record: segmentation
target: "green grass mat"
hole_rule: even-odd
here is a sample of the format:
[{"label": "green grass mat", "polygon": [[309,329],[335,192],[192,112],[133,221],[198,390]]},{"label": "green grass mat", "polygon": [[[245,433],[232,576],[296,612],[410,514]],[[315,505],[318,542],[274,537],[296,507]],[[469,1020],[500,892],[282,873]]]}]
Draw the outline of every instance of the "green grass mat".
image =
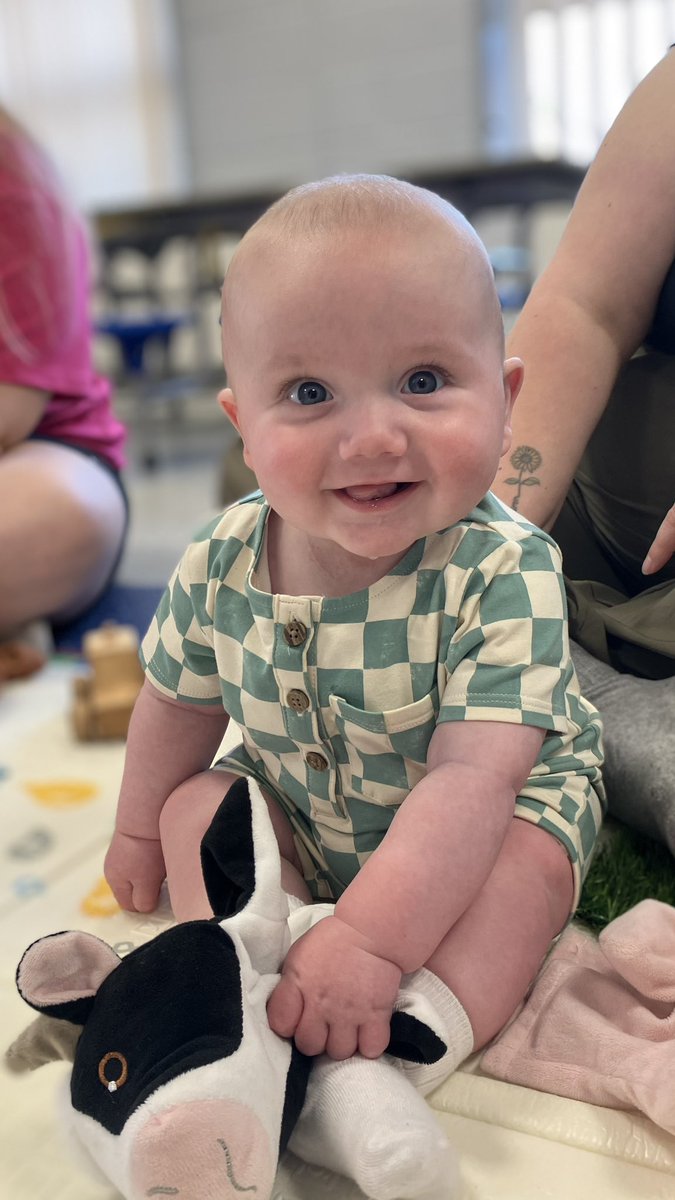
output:
[{"label": "green grass mat", "polygon": [[593,861],[583,888],[576,919],[591,929],[597,931],[645,898],[654,898],[675,907],[675,860],[666,847],[633,831],[622,825],[614,824],[605,831],[603,841]]}]

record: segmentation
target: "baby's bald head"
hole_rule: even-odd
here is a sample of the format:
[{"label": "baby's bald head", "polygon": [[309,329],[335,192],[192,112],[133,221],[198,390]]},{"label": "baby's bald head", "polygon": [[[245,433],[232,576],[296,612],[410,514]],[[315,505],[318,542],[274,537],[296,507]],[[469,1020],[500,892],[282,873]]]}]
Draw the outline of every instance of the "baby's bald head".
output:
[{"label": "baby's bald head", "polygon": [[461,272],[464,278],[471,281],[473,297],[480,308],[486,331],[493,331],[503,354],[503,324],[493,273],[485,248],[470,224],[458,210],[436,194],[412,184],[388,176],[359,174],[335,176],[294,188],[273,204],[249,230],[239,244],[228,267],[223,287],[223,327],[226,352],[228,324],[241,298],[241,286],[257,265],[271,282],[282,268],[283,256],[323,246],[335,248],[343,238],[363,238],[365,251],[399,239],[433,239],[439,258],[447,257],[449,273]]}]

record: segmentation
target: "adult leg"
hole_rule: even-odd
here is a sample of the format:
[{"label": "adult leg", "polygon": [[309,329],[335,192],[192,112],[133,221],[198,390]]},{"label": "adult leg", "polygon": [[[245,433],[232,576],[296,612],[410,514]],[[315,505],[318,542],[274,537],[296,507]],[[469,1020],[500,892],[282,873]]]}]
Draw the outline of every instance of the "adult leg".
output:
[{"label": "adult leg", "polygon": [[572,643],[572,654],[582,693],[598,708],[603,721],[605,760],[603,772],[609,813],[644,834],[664,842],[675,856],[675,677],[657,680],[645,679],[621,673],[594,657],[579,645]]},{"label": "adult leg", "polygon": [[[652,353],[637,355],[622,369],[606,409],[590,441],[568,499],[552,531],[561,548],[567,578],[604,584],[628,598],[670,580],[675,590],[675,557],[655,576],[643,577],[640,566],[662,519],[673,502],[673,445],[675,437],[675,355]],[[666,608],[662,619],[653,607],[654,630],[662,636],[652,646],[663,669],[655,670],[639,609],[633,609],[637,638],[627,626],[620,637],[615,626],[609,644],[602,648],[605,617],[609,615],[602,604],[576,616],[573,603],[570,610],[573,658],[583,694],[599,709],[604,725],[605,766],[603,771],[609,813],[641,832],[664,841],[675,855],[675,660],[663,654],[663,642],[672,637],[672,618]]]},{"label": "adult leg", "polygon": [[85,609],[105,584],[119,554],[126,525],[126,511],[120,490],[105,468],[95,460],[65,445],[27,440],[0,456],[0,560],[4,565],[0,587],[0,639],[5,639],[27,622],[42,617],[66,619]]},{"label": "adult leg", "polygon": [[[207,918],[214,916],[203,883],[200,853],[202,839],[223,799],[236,779],[235,775],[219,769],[212,769],[187,779],[169,796],[162,809],[159,824],[167,876],[167,883],[173,911],[177,921]],[[303,878],[290,824],[276,802],[270,796],[265,796],[271,821],[279,847],[281,859],[281,885],[283,890],[307,903],[311,903],[311,896]]]}]

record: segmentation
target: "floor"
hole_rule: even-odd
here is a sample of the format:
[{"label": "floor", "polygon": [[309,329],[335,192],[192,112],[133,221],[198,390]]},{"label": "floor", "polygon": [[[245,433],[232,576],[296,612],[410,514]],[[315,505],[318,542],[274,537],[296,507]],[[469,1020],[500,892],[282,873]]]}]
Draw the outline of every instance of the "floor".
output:
[{"label": "floor", "polygon": [[[0,693],[0,1021],[3,1049],[25,1028],[33,1015],[19,998],[13,978],[24,949],[38,937],[77,928],[104,940],[122,957],[158,934],[170,918],[166,905],[148,917],[121,913],[102,881],[102,864],[122,774],[124,743],[75,741],[70,720],[74,678],[79,666],[72,660],[57,659],[35,677],[6,686]],[[428,1099],[459,1158],[461,1180],[456,1189],[450,1181],[435,1193],[437,1200],[621,1200],[667,1200],[675,1195],[675,1139],[638,1113],[614,1111],[554,1095],[546,1095],[484,1075],[472,1058]],[[73,1154],[64,1133],[66,1064],[53,1062],[29,1074],[11,1074],[0,1055],[0,1198],[10,1200],[122,1200],[113,1186],[91,1180]],[[364,1200],[362,1193],[343,1177],[310,1167],[288,1155],[281,1165],[270,1200]],[[163,1175],[161,1184],[145,1194],[178,1194]],[[183,1200],[205,1200],[197,1179]]]}]

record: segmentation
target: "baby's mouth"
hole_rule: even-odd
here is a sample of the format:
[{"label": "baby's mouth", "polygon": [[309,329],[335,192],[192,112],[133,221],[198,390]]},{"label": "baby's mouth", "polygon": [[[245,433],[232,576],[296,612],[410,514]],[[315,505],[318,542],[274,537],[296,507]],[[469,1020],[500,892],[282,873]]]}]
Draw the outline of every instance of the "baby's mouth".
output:
[{"label": "baby's mouth", "polygon": [[390,483],[356,485],[340,489],[351,499],[357,501],[370,502],[386,498],[409,487],[409,483],[402,483],[388,482]]}]

